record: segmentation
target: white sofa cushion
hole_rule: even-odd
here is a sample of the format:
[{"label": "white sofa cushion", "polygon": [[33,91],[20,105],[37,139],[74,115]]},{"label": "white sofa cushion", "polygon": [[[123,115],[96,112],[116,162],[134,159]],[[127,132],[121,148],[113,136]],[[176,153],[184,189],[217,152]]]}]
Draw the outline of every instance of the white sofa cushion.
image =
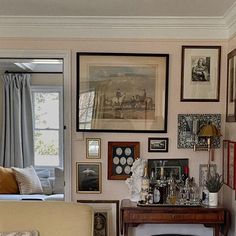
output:
[{"label": "white sofa cushion", "polygon": [[32,231],[22,231],[18,232],[20,231],[8,232],[0,232],[0,236],[36,236],[40,235],[37,233],[39,232],[34,230]]},{"label": "white sofa cushion", "polygon": [[31,167],[21,168],[12,167],[14,174],[15,174],[18,185],[20,192],[20,194],[42,194],[43,192],[40,180],[39,179],[33,166],[29,166]]},{"label": "white sofa cushion", "polygon": [[53,188],[53,193],[56,194],[64,193],[64,172],[62,168],[57,167],[54,169],[55,173],[55,178]]}]

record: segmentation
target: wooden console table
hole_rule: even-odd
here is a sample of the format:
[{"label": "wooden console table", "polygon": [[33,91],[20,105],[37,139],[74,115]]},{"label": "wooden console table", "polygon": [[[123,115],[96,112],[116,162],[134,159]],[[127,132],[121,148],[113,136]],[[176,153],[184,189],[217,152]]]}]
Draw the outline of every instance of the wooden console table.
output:
[{"label": "wooden console table", "polygon": [[136,227],[140,224],[156,224],[160,223],[167,224],[203,224],[207,227],[214,227],[214,236],[218,236],[222,235],[227,236],[230,224],[230,212],[226,208],[222,207],[203,207],[201,206],[197,207],[171,206],[137,206],[137,204],[127,199],[122,200],[120,209],[121,213],[120,215],[121,219],[121,233],[122,235],[124,230],[124,236],[128,236],[128,227]]}]

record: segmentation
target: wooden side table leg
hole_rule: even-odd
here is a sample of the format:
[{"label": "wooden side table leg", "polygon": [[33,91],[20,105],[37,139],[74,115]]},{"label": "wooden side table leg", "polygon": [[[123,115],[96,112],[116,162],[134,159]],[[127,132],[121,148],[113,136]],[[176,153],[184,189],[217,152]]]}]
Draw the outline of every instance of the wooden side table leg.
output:
[{"label": "wooden side table leg", "polygon": [[212,235],[216,236],[220,236],[220,225],[216,224],[214,227],[214,234]]},{"label": "wooden side table leg", "polygon": [[129,224],[124,224],[124,236],[128,236],[128,227],[129,229],[128,225]]}]

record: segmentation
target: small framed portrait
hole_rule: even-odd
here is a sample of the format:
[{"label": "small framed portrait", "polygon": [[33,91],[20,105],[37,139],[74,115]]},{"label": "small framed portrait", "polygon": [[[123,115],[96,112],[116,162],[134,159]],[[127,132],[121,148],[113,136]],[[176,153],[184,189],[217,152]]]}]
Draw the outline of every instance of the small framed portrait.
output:
[{"label": "small framed portrait", "polygon": [[108,142],[108,179],[113,180],[124,180],[128,178],[131,174],[131,168],[133,164],[134,161],[139,158],[140,152],[140,143],[138,142]]},{"label": "small framed portrait", "polygon": [[94,213],[94,236],[119,236],[119,200],[77,200],[77,202],[88,205],[93,207]]},{"label": "small framed portrait", "polygon": [[207,179],[208,172],[210,172],[211,175],[215,175],[217,171],[217,167],[216,164],[200,164],[199,169],[199,186],[204,186]]},{"label": "small framed portrait", "polygon": [[148,138],[148,152],[168,152],[168,145],[169,139],[167,138]]},{"label": "small framed portrait", "polygon": [[100,159],[101,157],[101,139],[99,138],[86,138],[86,158],[91,159]]},{"label": "small framed portrait", "polygon": [[101,163],[79,162],[76,163],[77,183],[77,192],[80,193],[101,193],[101,183],[102,185],[101,176]]},{"label": "small framed portrait", "polygon": [[219,102],[220,84],[220,69],[221,47],[219,46],[182,46],[182,59],[181,82],[181,101],[198,102]]}]

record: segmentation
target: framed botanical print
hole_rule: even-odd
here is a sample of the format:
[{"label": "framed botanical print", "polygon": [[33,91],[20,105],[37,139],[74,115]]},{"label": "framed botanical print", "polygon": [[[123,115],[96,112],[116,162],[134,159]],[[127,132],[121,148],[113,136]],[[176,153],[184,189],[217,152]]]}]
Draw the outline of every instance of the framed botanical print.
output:
[{"label": "framed botanical print", "polygon": [[182,59],[181,82],[181,101],[198,102],[218,102],[220,93],[220,73],[221,51],[221,46],[182,46]]},{"label": "framed botanical print", "polygon": [[236,93],[236,49],[232,50],[227,56],[227,92],[226,111],[226,122],[236,122],[236,99],[235,101]]},{"label": "framed botanical print", "polygon": [[101,179],[101,163],[97,162],[96,163],[88,162],[77,162],[76,165],[76,175],[77,179],[76,184],[76,189],[78,193],[101,193],[102,180]]},{"label": "framed botanical print", "polygon": [[77,102],[76,127],[77,131],[88,132],[145,132],[166,133],[167,129],[168,82],[169,60],[169,54],[136,54],[114,53],[90,53],[82,52],[77,54]]},{"label": "framed botanical print", "polygon": [[133,164],[134,161],[140,157],[140,143],[138,142],[108,142],[108,179],[113,180],[124,180],[128,178],[131,174],[131,168]]}]

